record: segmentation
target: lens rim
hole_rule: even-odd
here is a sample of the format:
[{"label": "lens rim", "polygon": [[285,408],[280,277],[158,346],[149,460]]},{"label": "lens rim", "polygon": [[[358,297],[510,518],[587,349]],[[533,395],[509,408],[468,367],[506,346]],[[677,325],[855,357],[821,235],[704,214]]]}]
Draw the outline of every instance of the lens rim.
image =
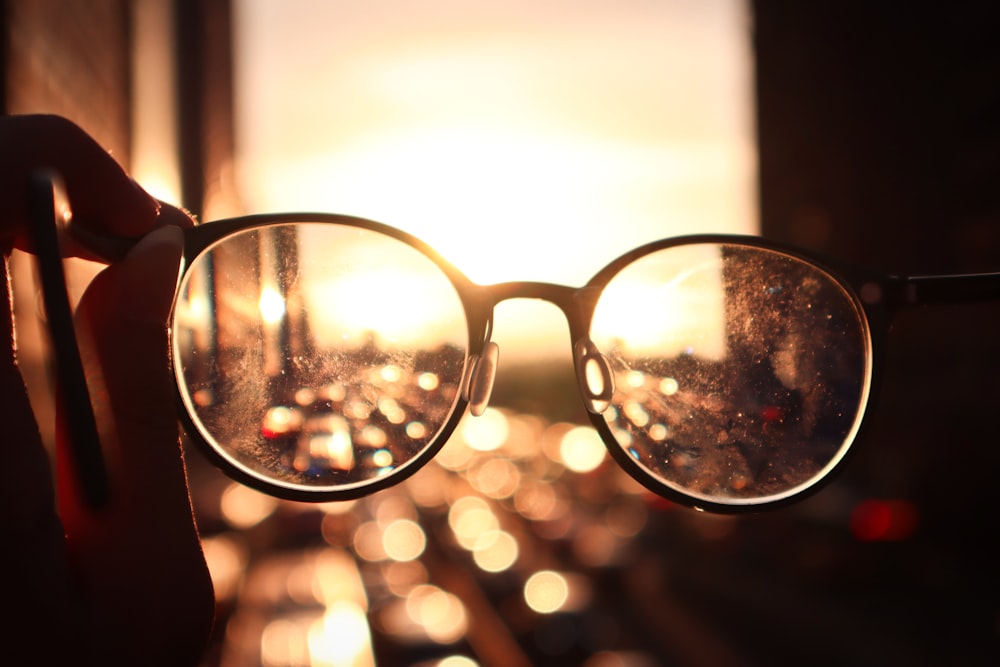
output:
[{"label": "lens rim", "polygon": [[882,333],[891,304],[884,298],[861,299],[860,293],[888,295],[892,287],[890,277],[812,255],[794,247],[753,236],[721,234],[698,234],[658,240],[638,247],[616,258],[595,274],[581,291],[587,295],[587,306],[578,322],[570,326],[575,340],[588,336],[597,304],[604,289],[626,267],[646,256],[665,249],[696,245],[724,245],[750,248],[781,254],[809,265],[825,275],[841,288],[858,315],[865,347],[865,374],[857,413],[850,431],[833,460],[814,477],[782,493],[758,498],[725,498],[700,496],[664,482],[626,452],[615,436],[603,413],[588,412],[589,420],[604,442],[612,459],[636,481],[657,495],[694,509],[725,514],[752,512],[765,508],[776,508],[801,500],[822,488],[844,466],[861,435],[872,408],[880,376],[879,353],[884,344]]},{"label": "lens rim", "polygon": [[[466,311],[470,347],[466,363],[481,353],[488,342],[495,305],[509,298],[539,298],[556,304],[567,317],[572,345],[587,340],[596,306],[605,287],[625,267],[643,256],[671,247],[696,244],[734,245],[771,251],[794,258],[826,274],[833,283],[841,287],[858,314],[865,340],[865,383],[857,417],[833,464],[824,468],[823,474],[785,493],[759,498],[722,500],[697,496],[660,481],[622,449],[602,414],[588,411],[589,420],[604,442],[613,460],[643,487],[664,498],[695,509],[723,513],[742,513],[783,506],[800,500],[824,487],[846,463],[863,433],[874,404],[880,382],[887,326],[893,312],[908,301],[902,291],[906,280],[815,255],[791,246],[754,236],[723,234],[699,234],[662,239],[642,245],[611,261],[579,289],[545,283],[509,282],[483,287],[470,280],[422,240],[385,224],[353,216],[309,212],[253,215],[217,221],[186,230],[184,260],[179,285],[195,258],[227,235],[256,228],[296,222],[330,223],[374,231],[403,242],[432,260],[452,283]],[[363,497],[404,481],[431,460],[450,438],[469,404],[461,391],[437,437],[417,455],[391,473],[346,487],[327,489],[284,485],[237,466],[202,437],[188,410],[178,381],[177,393],[182,423],[189,435],[210,460],[238,482],[277,497],[302,501],[348,500]],[[177,377],[173,336],[171,332],[171,361]]]},{"label": "lens rim", "polygon": [[217,447],[204,434],[189,406],[190,398],[185,389],[174,323],[179,298],[190,270],[201,255],[232,235],[293,223],[320,223],[361,229],[381,234],[402,242],[424,255],[438,267],[453,286],[465,311],[469,343],[465,363],[473,356],[481,353],[487,338],[492,311],[484,307],[490,301],[482,296],[483,288],[475,284],[427,244],[406,232],[367,219],[344,215],[315,213],[283,213],[246,216],[215,221],[186,230],[182,270],[178,279],[178,287],[170,316],[169,351],[181,421],[185,433],[207,457],[213,463],[233,479],[247,486],[276,497],[296,501],[319,502],[357,499],[397,484],[410,477],[432,459],[448,440],[466,411],[467,401],[463,392],[459,391],[447,417],[434,438],[418,453],[390,473],[339,487],[311,487],[283,482],[266,476],[242,464],[226,452],[224,447]]}]

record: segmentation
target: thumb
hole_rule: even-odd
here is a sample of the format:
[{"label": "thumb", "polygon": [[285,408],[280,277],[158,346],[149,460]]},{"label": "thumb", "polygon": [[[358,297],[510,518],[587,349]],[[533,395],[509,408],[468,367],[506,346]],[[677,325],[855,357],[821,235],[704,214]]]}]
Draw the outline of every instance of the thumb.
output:
[{"label": "thumb", "polygon": [[[123,498],[133,502],[140,496],[162,504],[166,490],[174,503],[188,504],[184,471],[179,451],[173,385],[168,364],[166,322],[176,283],[183,240],[181,231],[174,227],[165,227],[147,235],[121,263],[110,266],[95,278],[81,299],[76,316],[80,344],[114,494],[120,497],[113,504],[121,506]],[[60,490],[75,486],[71,475],[60,481]]]},{"label": "thumb", "polygon": [[[168,226],[148,234],[122,262],[106,268],[87,289],[77,311],[78,333],[108,470],[110,496],[107,506],[93,513],[80,501],[74,475],[65,469],[67,457],[60,454],[60,510],[66,529],[70,558],[95,623],[94,636],[113,636],[124,644],[118,650],[127,655],[134,649],[155,656],[154,645],[167,664],[180,664],[201,650],[211,624],[213,595],[192,514],[178,432],[172,375],[169,367],[166,323],[176,284],[183,243],[182,231]],[[135,624],[127,633],[120,629]]]}]

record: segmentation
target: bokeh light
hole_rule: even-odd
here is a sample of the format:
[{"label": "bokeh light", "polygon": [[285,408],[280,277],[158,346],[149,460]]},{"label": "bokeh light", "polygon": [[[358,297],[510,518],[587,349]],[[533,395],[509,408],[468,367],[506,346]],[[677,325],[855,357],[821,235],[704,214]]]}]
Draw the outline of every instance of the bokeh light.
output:
[{"label": "bokeh light", "polygon": [[233,482],[226,488],[221,498],[221,512],[227,522],[235,528],[246,529],[259,523],[265,519],[276,509],[278,501],[272,497],[256,491],[250,488]]},{"label": "bokeh light", "polygon": [[496,450],[504,444],[507,439],[509,431],[506,417],[503,412],[495,408],[487,408],[483,414],[476,418],[463,421],[458,433],[458,437],[464,440],[472,449],[483,452]]},{"label": "bokeh light", "polygon": [[384,552],[390,558],[397,561],[410,561],[419,558],[423,552],[426,545],[426,537],[420,525],[410,519],[397,519],[390,523],[383,532],[382,539]]},{"label": "bokeh light", "polygon": [[202,539],[202,547],[206,562],[209,568],[216,597],[221,600],[231,600],[238,592],[244,569],[247,564],[248,548],[236,534],[220,534],[206,537]]},{"label": "bokeh light", "polygon": [[308,632],[308,642],[310,657],[310,664],[316,667],[364,667],[375,664],[371,649],[369,628],[364,610],[354,604],[344,601],[337,601],[327,608],[321,619],[313,623]]},{"label": "bokeh light", "polygon": [[605,460],[606,448],[603,442],[594,430],[589,427],[576,427],[567,432],[563,437],[560,446],[560,460],[572,471],[582,473],[593,471]]},{"label": "bokeh light", "polygon": [[501,572],[510,568],[515,564],[519,553],[519,546],[515,537],[506,531],[498,530],[492,530],[480,534],[473,545],[473,560],[479,568],[487,572]]},{"label": "bokeh light", "polygon": [[524,600],[530,608],[538,613],[549,614],[560,610],[569,598],[569,586],[565,577],[560,573],[550,570],[543,570],[530,575],[524,586]]},{"label": "bokeh light", "polygon": [[463,604],[457,597],[433,585],[424,585],[414,589],[406,598],[406,609],[411,619],[422,627],[433,641],[443,644],[453,643],[462,637],[467,627],[467,615]]},{"label": "bokeh light", "polygon": [[481,535],[499,529],[499,521],[487,502],[478,496],[468,495],[455,502],[451,507],[448,514],[448,521],[457,542],[464,548],[473,551]]}]

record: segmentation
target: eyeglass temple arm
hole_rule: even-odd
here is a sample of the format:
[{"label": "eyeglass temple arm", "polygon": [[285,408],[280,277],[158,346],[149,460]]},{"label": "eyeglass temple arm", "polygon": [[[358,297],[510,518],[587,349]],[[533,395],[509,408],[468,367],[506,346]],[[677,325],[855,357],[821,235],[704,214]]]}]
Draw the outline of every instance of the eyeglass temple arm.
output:
[{"label": "eyeglass temple arm", "polygon": [[77,476],[84,502],[93,509],[101,509],[108,500],[109,484],[95,418],[73,324],[58,236],[58,228],[65,225],[70,214],[70,208],[57,176],[47,171],[31,175],[28,186],[29,234],[37,261],[41,291],[55,366],[57,394],[64,420],[73,470]]},{"label": "eyeglass temple arm", "polygon": [[902,303],[915,306],[941,304],[950,304],[1000,301],[1000,273],[924,276],[912,276],[897,278],[898,284],[902,291]]}]

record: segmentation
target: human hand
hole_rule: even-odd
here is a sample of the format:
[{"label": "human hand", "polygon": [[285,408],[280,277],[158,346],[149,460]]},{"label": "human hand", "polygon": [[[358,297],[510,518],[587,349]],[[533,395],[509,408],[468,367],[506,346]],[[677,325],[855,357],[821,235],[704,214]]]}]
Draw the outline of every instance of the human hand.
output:
[{"label": "human hand", "polygon": [[12,664],[184,665],[197,663],[211,627],[214,596],[190,507],[174,409],[174,391],[167,358],[166,321],[176,283],[182,240],[178,228],[194,224],[181,210],[161,205],[139,188],[104,150],[71,122],[52,116],[0,117],[0,249],[6,262],[12,248],[28,248],[25,188],[29,174],[46,167],[61,175],[74,215],[74,224],[92,233],[142,239],[122,261],[105,269],[85,292],[77,312],[77,330],[109,473],[110,495],[107,506],[93,511],[84,502],[64,452],[65,437],[57,437],[58,505],[49,464],[16,362],[10,301],[0,315],[0,444],[4,465],[0,467],[0,514],[5,532],[0,557],[0,577],[8,620],[0,626],[0,654]]}]

